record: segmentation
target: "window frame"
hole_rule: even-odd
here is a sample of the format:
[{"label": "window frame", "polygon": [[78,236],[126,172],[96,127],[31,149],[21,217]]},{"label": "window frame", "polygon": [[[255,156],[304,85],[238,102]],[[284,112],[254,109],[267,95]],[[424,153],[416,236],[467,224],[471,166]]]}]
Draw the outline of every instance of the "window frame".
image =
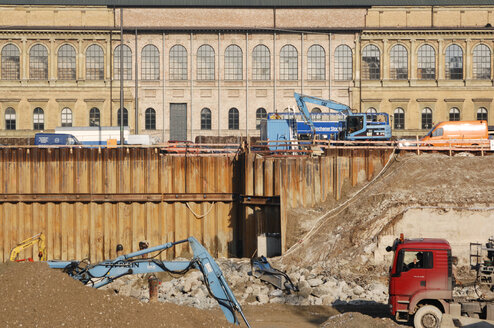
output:
[{"label": "window frame", "polygon": [[480,43],[475,46],[472,53],[472,61],[473,65],[472,70],[472,75],[473,79],[480,80],[490,80],[492,72],[491,71],[491,50],[486,44]]},{"label": "window frame", "polygon": [[233,107],[229,109],[228,114],[228,129],[231,130],[239,130],[239,111],[237,108]]},{"label": "window frame", "polygon": [[212,128],[212,114],[210,109],[206,107],[201,109],[201,130],[211,130]]},{"label": "window frame", "polygon": [[156,130],[156,111],[154,108],[150,107],[146,109],[145,114],[145,130]]},{"label": "window frame", "polygon": [[214,81],[216,76],[215,71],[215,53],[214,49],[211,45],[207,44],[203,44],[197,49],[196,70],[196,76],[197,80],[210,81]]},{"label": "window frame", "polygon": [[61,126],[64,127],[72,127],[73,122],[73,118],[72,111],[69,107],[64,107],[61,112]]},{"label": "window frame", "polygon": [[433,124],[432,125],[433,114],[432,109],[429,107],[424,107],[421,112],[421,129],[424,130],[428,130],[432,128]]},{"label": "window frame", "polygon": [[307,56],[307,79],[314,81],[322,81],[326,80],[326,53],[325,48],[318,44],[314,44],[308,49]]},{"label": "window frame", "polygon": [[[483,120],[488,121],[488,112],[487,108],[483,107],[479,107],[477,110],[477,116],[476,114],[477,120]],[[486,116],[485,117],[485,118],[482,117]]]},{"label": "window frame", "polygon": [[267,112],[265,108],[261,107],[256,110],[256,130],[260,130],[261,126],[261,122],[263,119],[267,119]]},{"label": "window frame", "polygon": [[40,107],[36,107],[33,111],[33,130],[44,130],[44,123],[45,125],[44,118],[44,110]]},{"label": "window frame", "polygon": [[334,79],[338,81],[349,81],[353,79],[353,51],[349,46],[345,44],[341,44],[335,48],[334,55]]},{"label": "window frame", "polygon": [[[362,50],[362,54],[361,58],[362,62],[362,70],[361,72],[363,80],[381,80],[381,58],[380,51],[379,47],[374,44],[367,44]],[[376,67],[371,67],[372,63],[376,65]],[[364,58],[368,58],[367,60]]]},{"label": "window frame", "polygon": [[389,58],[390,64],[389,71],[390,79],[395,80],[408,80],[408,49],[404,45],[400,44],[396,44],[391,47],[390,52],[390,60]]},{"label": "window frame", "polygon": [[260,44],[253,48],[252,55],[252,79],[255,80],[265,80],[263,81],[271,80],[271,56],[269,48],[265,44]]},{"label": "window frame", "polygon": [[[129,120],[128,111],[124,106],[123,109],[123,126],[125,127],[129,127]],[[121,118],[120,117],[120,112],[121,108],[120,107],[117,111],[117,126],[121,127],[120,122]]]},{"label": "window frame", "polygon": [[187,50],[182,44],[176,44],[170,48],[169,55],[169,80],[188,80],[188,55]]},{"label": "window frame", "polygon": [[131,48],[128,45],[124,44],[123,45],[119,44],[114,48],[113,69],[113,79],[119,81],[120,79],[120,51],[124,52],[123,53],[123,80],[132,80],[133,76],[132,67],[132,58],[133,56]]},{"label": "window frame", "polygon": [[153,44],[147,44],[142,48],[141,53],[141,80],[149,80],[156,81],[160,80],[160,53],[158,48]]},{"label": "window frame", "polygon": [[243,54],[242,50],[239,46],[235,44],[231,44],[225,49],[224,58],[224,80],[237,81],[243,79]]},{"label": "window frame", "polygon": [[403,108],[401,107],[396,107],[393,113],[393,128],[397,130],[404,130],[405,128],[405,112]]},{"label": "window frame", "polygon": [[77,56],[75,48],[70,44],[64,44],[59,47],[57,54],[57,78],[60,80],[76,80],[77,68]]},{"label": "window frame", "polygon": [[48,76],[49,66],[49,56],[47,47],[43,44],[37,43],[32,46],[29,51],[29,80],[48,80],[49,74]]},{"label": "window frame", "polygon": [[90,109],[89,116],[89,126],[95,126],[99,127],[101,123],[100,121],[101,117],[100,111],[99,108],[95,107],[93,107]]},{"label": "window frame", "polygon": [[85,76],[86,80],[104,80],[105,75],[104,70],[105,72],[105,60],[103,48],[97,44],[92,44],[86,48],[85,55],[85,61],[86,65],[85,72]]},{"label": "window frame", "polygon": [[[462,47],[456,44],[450,44],[445,51],[445,79],[450,80],[463,80],[464,76],[464,71],[463,73],[464,65],[464,53]],[[451,63],[457,60],[453,58],[458,58],[462,59],[453,64]],[[458,66],[460,67],[453,67]]]},{"label": "window frame", "polygon": [[14,108],[10,107],[7,107],[4,114],[5,125],[5,129],[8,130],[16,130],[16,112]]},{"label": "window frame", "polygon": [[419,80],[436,80],[436,51],[434,47],[428,44],[423,44],[418,48],[417,55],[417,76]]},{"label": "window frame", "polygon": [[298,51],[296,47],[290,44],[286,44],[280,49],[279,66],[279,80],[288,81],[294,81],[298,80]]},{"label": "window frame", "polygon": [[451,107],[449,111],[449,121],[460,121],[461,112],[459,108],[457,107]]},{"label": "window frame", "polygon": [[2,47],[1,56],[1,76],[2,80],[20,80],[20,52],[19,47],[13,43],[8,43]]}]

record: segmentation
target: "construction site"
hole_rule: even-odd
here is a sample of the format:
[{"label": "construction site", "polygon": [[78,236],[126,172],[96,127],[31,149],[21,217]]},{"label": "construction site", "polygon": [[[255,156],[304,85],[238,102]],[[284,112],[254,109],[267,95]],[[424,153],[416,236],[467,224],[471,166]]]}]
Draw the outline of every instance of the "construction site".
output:
[{"label": "construction site", "polygon": [[[0,283],[2,290],[0,324],[5,327],[70,327],[144,325],[152,327],[231,327],[235,322],[241,326],[260,327],[392,327],[414,325],[390,314],[388,283],[394,256],[386,250],[402,232],[409,238],[444,238],[451,246],[451,253],[459,259],[458,270],[461,281],[477,278],[471,268],[471,242],[484,244],[493,234],[492,190],[494,158],[488,149],[466,151],[450,146],[443,150],[418,149],[408,150],[390,146],[362,146],[330,146],[317,156],[313,154],[256,152],[253,147],[240,147],[235,152],[207,154],[197,152],[169,153],[158,147],[74,148],[3,147],[0,152]],[[453,290],[458,295],[474,297],[476,289],[467,283]],[[20,242],[41,232],[43,236],[18,249],[13,259],[12,252]],[[224,280],[226,284],[217,295],[214,288]],[[217,278],[208,278],[211,264]],[[145,271],[156,264],[157,270]]]}]

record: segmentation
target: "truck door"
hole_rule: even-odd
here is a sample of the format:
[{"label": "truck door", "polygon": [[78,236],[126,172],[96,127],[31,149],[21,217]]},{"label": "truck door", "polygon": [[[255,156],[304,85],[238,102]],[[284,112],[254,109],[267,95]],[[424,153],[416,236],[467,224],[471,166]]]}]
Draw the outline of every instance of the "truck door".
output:
[{"label": "truck door", "polygon": [[408,298],[418,292],[418,291],[428,289],[427,281],[428,275],[433,266],[433,257],[431,251],[408,249],[401,249],[397,259],[395,271],[391,278],[393,279],[391,294]]}]

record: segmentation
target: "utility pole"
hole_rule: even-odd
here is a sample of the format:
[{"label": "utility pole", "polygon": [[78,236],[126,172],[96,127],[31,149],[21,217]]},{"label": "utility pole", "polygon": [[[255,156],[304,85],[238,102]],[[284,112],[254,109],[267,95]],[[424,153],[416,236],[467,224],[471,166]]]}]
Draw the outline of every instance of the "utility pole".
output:
[{"label": "utility pole", "polygon": [[123,8],[120,8],[120,35],[121,39],[120,46],[120,97],[120,145],[123,146],[124,144],[124,125],[123,118],[124,120],[124,115],[123,108],[124,110],[123,102],[124,98],[123,83],[124,79],[123,78]]}]

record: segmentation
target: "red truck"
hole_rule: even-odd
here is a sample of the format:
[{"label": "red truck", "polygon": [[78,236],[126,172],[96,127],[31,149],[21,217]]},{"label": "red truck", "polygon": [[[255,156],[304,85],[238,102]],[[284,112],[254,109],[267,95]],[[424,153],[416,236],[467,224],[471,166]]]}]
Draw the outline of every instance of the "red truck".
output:
[{"label": "red truck", "polygon": [[[452,264],[451,245],[444,239],[423,238],[419,239],[404,239],[402,233],[399,239],[395,240],[392,246],[385,248],[389,252],[394,251],[393,264],[390,268],[389,287],[389,302],[391,313],[398,322],[407,322],[413,318],[414,328],[435,328],[439,327],[443,312],[455,316],[465,315],[478,318],[491,319],[494,315],[494,304],[481,299],[454,299],[453,294],[454,280],[452,270]],[[476,263],[472,269],[489,270],[484,266]],[[470,244],[475,246],[474,249],[484,249],[481,244]],[[482,259],[478,251],[476,260]],[[472,254],[469,262],[472,264]]]}]

